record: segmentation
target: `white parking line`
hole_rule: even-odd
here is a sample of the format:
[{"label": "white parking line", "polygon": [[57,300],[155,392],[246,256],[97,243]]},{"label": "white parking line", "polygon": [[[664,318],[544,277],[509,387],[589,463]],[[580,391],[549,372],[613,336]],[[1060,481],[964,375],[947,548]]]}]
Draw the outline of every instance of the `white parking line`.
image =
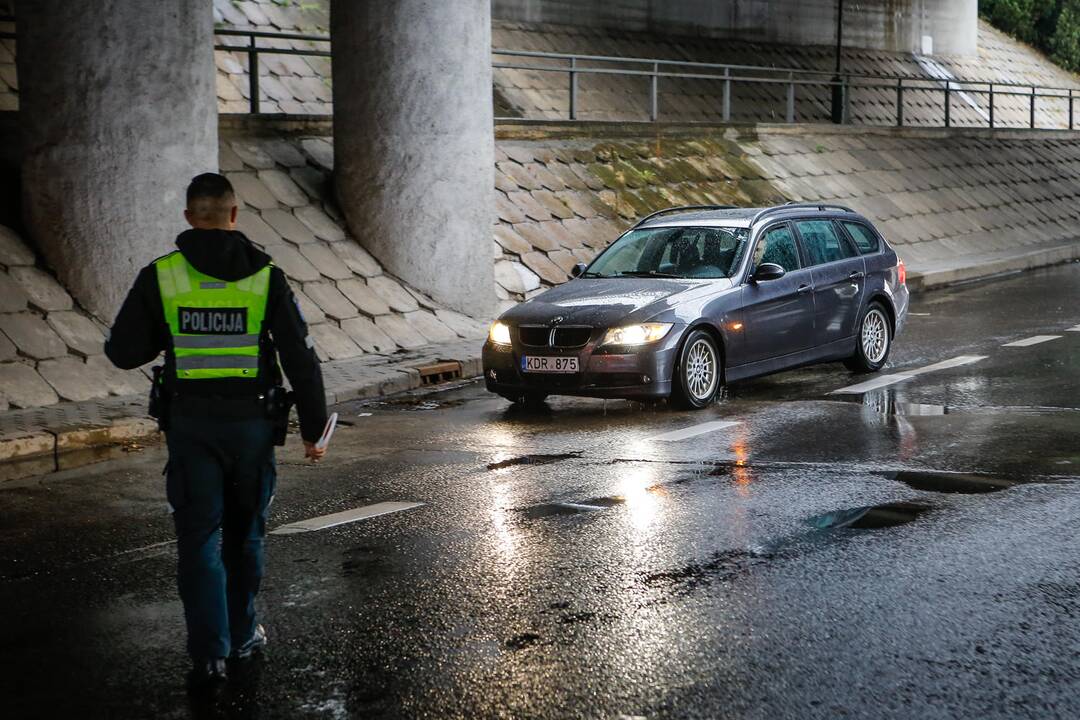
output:
[{"label": "white parking line", "polygon": [[317,517],[281,526],[268,533],[274,535],[284,535],[316,531],[382,515],[411,509],[422,506],[424,503],[410,502],[382,502],[337,513]]},{"label": "white parking line", "polygon": [[1066,329],[1067,332],[1080,332],[1080,325],[1077,325]]},{"label": "white parking line", "polygon": [[883,375],[864,382],[834,390],[829,394],[862,394],[883,387],[911,379],[914,375],[902,374],[897,374],[893,375]]},{"label": "white parking line", "polygon": [[1054,340],[1059,339],[1063,336],[1057,335],[1039,335],[1007,343],[1002,345],[1002,347],[1026,347]]},{"label": "white parking line", "polygon": [[975,363],[987,358],[987,356],[963,355],[919,368],[905,371],[901,373],[884,375],[857,384],[834,390],[829,394],[862,394],[876,389],[908,380],[919,375]]},{"label": "white parking line", "polygon": [[932,372],[970,364],[986,359],[989,356],[962,355],[917,369],[913,370],[905,370],[903,374],[914,376]]},{"label": "white parking line", "polygon": [[736,421],[710,421],[678,430],[673,431],[648,438],[650,441],[678,441],[740,424]]}]

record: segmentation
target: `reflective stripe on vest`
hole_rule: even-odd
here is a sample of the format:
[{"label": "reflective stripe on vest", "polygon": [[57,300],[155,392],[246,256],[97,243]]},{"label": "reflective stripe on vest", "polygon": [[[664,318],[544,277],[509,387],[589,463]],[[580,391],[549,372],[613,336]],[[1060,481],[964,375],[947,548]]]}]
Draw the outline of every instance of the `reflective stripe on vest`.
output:
[{"label": "reflective stripe on vest", "polygon": [[185,380],[232,378],[254,379],[258,377],[259,343],[268,297],[271,266],[267,266],[252,275],[237,281],[226,281],[203,274],[190,265],[181,253],[175,252],[154,262],[162,300],[165,317],[171,335],[177,378]]}]

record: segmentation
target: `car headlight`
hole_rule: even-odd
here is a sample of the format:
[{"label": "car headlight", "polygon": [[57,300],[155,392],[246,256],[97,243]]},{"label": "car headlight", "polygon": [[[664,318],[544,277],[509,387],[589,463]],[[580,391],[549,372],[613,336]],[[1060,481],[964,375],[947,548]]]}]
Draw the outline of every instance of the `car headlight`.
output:
[{"label": "car headlight", "polygon": [[489,331],[489,338],[492,343],[502,345],[511,345],[511,336],[509,326],[501,322],[494,322]]},{"label": "car headlight", "polygon": [[645,323],[641,324],[609,329],[602,340],[601,345],[619,345],[624,346],[645,344],[657,341],[666,336],[673,326],[673,323]]}]

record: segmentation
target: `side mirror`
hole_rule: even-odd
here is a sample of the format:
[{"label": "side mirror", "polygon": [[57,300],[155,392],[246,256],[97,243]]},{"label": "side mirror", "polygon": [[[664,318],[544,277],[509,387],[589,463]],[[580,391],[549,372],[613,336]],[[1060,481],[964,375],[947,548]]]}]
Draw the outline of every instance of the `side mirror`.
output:
[{"label": "side mirror", "polygon": [[570,274],[573,278],[577,278],[584,272],[587,267],[585,263],[579,263],[575,264],[571,270]]},{"label": "side mirror", "polygon": [[750,278],[753,282],[759,282],[775,280],[783,277],[786,273],[785,269],[780,265],[775,263],[761,263]]}]

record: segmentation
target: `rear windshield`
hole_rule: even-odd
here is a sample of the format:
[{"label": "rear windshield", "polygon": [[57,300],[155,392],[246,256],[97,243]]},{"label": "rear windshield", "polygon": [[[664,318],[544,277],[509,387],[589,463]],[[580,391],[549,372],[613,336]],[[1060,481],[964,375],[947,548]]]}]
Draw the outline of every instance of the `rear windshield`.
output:
[{"label": "rear windshield", "polygon": [[743,251],[749,232],[744,228],[712,227],[669,227],[637,230],[630,231],[611,245],[589,267],[584,277],[637,277],[648,276],[710,279],[729,277]]}]

